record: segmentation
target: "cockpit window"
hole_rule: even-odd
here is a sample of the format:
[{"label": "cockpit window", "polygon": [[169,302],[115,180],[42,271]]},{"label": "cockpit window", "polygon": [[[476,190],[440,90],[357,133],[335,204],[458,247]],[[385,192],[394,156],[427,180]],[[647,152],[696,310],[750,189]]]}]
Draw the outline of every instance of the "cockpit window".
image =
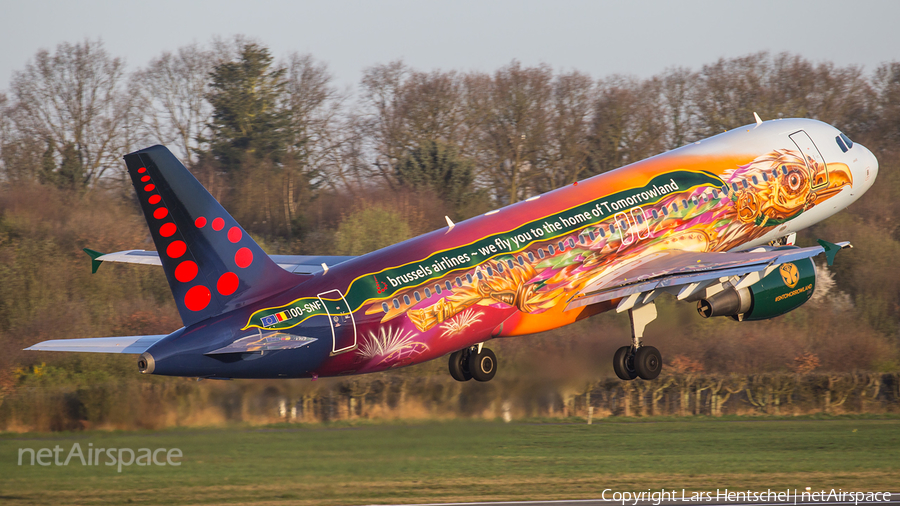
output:
[{"label": "cockpit window", "polygon": [[839,136],[841,137],[849,149],[852,149],[853,145],[853,143],[845,134],[841,133]]},{"label": "cockpit window", "polygon": [[837,135],[835,139],[842,152],[846,153],[848,151],[848,147],[847,146],[843,140],[841,135]]}]

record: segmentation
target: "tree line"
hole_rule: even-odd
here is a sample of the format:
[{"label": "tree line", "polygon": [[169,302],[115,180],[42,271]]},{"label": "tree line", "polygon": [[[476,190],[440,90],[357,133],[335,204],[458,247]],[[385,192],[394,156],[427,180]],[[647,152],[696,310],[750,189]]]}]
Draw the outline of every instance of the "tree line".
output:
[{"label": "tree line", "polygon": [[[87,40],[38,51],[0,94],[0,341],[0,398],[28,385],[111,384],[134,371],[131,358],[23,353],[21,348],[45,339],[169,333],[180,325],[161,271],[141,267],[105,266],[91,276],[81,247],[106,251],[151,247],[121,158],[125,153],[157,143],[166,144],[270,254],[361,254],[445,225],[444,216],[463,219],[748,123],[754,118],[807,117],[829,122],[877,154],[881,168],[875,187],[847,210],[801,234],[800,244],[814,244],[814,239],[850,240],[857,248],[839,255],[833,269],[821,268],[815,301],[783,317],[764,322],[701,321],[690,307],[661,301],[661,322],[649,325],[646,338],[664,351],[668,369],[708,374],[811,374],[862,371],[890,373],[900,370],[900,268],[892,260],[900,249],[900,204],[897,154],[900,143],[900,61],[887,62],[872,70],[808,60],[799,55],[759,53],[715,61],[697,69],[671,68],[647,79],[617,75],[595,78],[577,70],[560,72],[547,65],[525,66],[515,60],[493,72],[421,71],[397,61],[365,68],[355,90],[339,88],[324,62],[296,52],[278,61],[264,44],[241,36],[182,47],[131,71],[99,41]],[[627,321],[603,315],[553,332],[498,343],[496,351],[510,377],[593,378],[610,374],[609,358],[621,341],[601,336],[628,336]],[[438,361],[408,369],[415,378],[446,374],[445,363]]]}]

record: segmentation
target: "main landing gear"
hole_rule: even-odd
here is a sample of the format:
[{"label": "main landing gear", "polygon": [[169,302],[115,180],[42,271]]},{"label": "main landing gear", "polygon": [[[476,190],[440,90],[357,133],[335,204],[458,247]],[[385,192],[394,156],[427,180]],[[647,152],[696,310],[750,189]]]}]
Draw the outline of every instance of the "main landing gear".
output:
[{"label": "main landing gear", "polygon": [[652,380],[659,376],[662,369],[662,361],[660,352],[654,347],[641,345],[641,339],[646,325],[655,319],[657,315],[655,304],[651,303],[629,309],[628,310],[632,331],[632,345],[619,348],[614,355],[613,362],[614,371],[621,380],[632,380],[638,377],[645,380]]},{"label": "main landing gear", "polygon": [[484,348],[482,343],[481,344],[460,350],[451,354],[449,358],[449,370],[452,377],[458,381],[467,381],[474,378],[477,381],[485,382],[493,378],[496,373],[497,367],[497,360],[495,355],[490,349]]}]

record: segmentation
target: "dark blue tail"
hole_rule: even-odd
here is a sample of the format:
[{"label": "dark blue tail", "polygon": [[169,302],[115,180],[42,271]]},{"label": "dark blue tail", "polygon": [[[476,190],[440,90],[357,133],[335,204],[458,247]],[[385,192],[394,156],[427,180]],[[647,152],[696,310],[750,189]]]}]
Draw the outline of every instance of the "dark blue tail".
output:
[{"label": "dark blue tail", "polygon": [[167,148],[158,145],[128,154],[124,158],[182,319],[186,326],[241,307],[289,288],[299,281],[298,277],[279,268],[259,246],[206,190]]}]

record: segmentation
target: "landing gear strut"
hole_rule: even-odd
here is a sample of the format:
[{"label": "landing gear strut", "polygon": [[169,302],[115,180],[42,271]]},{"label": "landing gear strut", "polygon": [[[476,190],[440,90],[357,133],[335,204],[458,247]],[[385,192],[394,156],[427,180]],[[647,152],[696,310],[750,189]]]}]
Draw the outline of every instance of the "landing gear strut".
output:
[{"label": "landing gear strut", "polygon": [[659,376],[662,368],[662,362],[661,355],[655,347],[642,345],[641,340],[645,326],[657,317],[656,305],[651,302],[628,310],[632,331],[632,345],[619,348],[614,355],[613,362],[614,371],[619,378],[625,380],[631,380],[637,377],[646,380],[652,380]]},{"label": "landing gear strut", "polygon": [[485,382],[491,380],[497,372],[497,360],[495,354],[489,349],[485,348],[481,344],[460,350],[451,354],[449,358],[449,370],[452,377],[458,381],[467,381],[474,378],[477,381]]}]

